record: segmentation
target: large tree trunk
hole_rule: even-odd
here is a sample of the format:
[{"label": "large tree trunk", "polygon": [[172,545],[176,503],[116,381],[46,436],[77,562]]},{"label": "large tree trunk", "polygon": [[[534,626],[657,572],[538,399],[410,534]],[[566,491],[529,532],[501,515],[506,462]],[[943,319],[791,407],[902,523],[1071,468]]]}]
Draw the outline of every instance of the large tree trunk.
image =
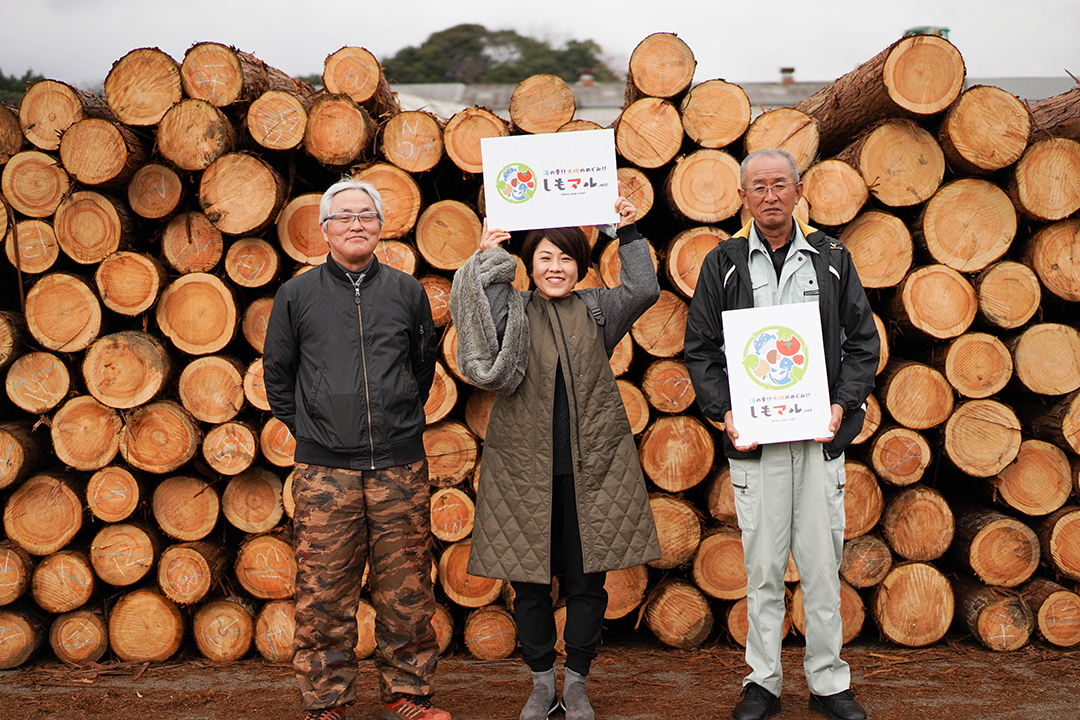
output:
[{"label": "large tree trunk", "polygon": [[918,484],[904,489],[889,499],[881,519],[883,534],[891,549],[898,555],[908,560],[921,561],[935,560],[943,555],[952,543],[955,524],[953,513],[944,497],[934,489]]},{"label": "large tree trunk", "polygon": [[127,126],[100,118],[86,118],[75,123],[64,132],[59,148],[61,160],[68,173],[80,183],[88,185],[101,185],[114,186],[126,183],[148,158],[149,152],[143,139]]},{"label": "large tree trunk", "polygon": [[941,148],[931,134],[910,120],[894,119],[883,123],[866,132],[835,157],[852,165],[860,172],[872,195],[887,206],[900,208],[914,206],[926,201],[937,191],[944,176],[945,160]]},{"label": "large tree trunk", "polygon": [[653,97],[646,97],[634,102],[621,112],[615,127],[616,147],[619,154],[630,163],[640,168],[659,168],[674,159],[681,146],[683,134],[682,122],[676,107],[666,100]]},{"label": "large tree trunk", "polygon": [[1075,620],[1080,612],[1080,595],[1046,578],[1035,577],[1018,589],[1034,616],[1036,630],[1043,639],[1059,647],[1072,647],[1080,643],[1080,624]]},{"label": "large tree trunk", "polygon": [[55,80],[42,80],[31,84],[19,103],[18,115],[21,132],[30,143],[42,150],[55,151],[60,147],[62,135],[74,124],[87,118],[111,118],[111,112],[103,98],[65,83]]},{"label": "large tree trunk", "polygon": [[996,185],[984,180],[973,178],[962,178],[944,185],[926,203],[919,219],[914,239],[918,247],[927,251],[936,262],[964,273],[976,272],[999,259],[1009,249],[1017,230],[1016,212],[1006,193]]},{"label": "large tree trunk", "polygon": [[962,91],[965,72],[964,62],[959,52],[946,40],[936,36],[918,35],[901,39],[795,107],[819,120],[822,149],[825,153],[835,153],[847,139],[882,118],[905,115],[928,116],[941,112],[953,104]]},{"label": "large tree trunk", "polygon": [[1017,650],[1026,644],[1034,627],[1034,618],[1026,603],[1014,593],[1009,593],[995,587],[986,586],[966,578],[958,578],[954,583],[957,607],[957,617],[979,642],[989,649],[1000,652]]},{"label": "large tree trunk", "polygon": [[1070,138],[1074,140],[1080,140],[1080,86],[1075,86],[1064,93],[1034,102],[1029,105],[1032,115],[1034,127],[1040,133],[1055,137]]}]

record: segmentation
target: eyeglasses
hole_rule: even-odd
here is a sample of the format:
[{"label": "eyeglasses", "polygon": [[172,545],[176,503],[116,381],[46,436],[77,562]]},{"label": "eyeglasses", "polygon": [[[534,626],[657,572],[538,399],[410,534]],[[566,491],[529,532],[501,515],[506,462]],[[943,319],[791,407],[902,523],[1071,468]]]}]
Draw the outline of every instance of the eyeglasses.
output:
[{"label": "eyeglasses", "polygon": [[379,217],[377,213],[372,211],[367,211],[359,213],[353,213],[345,212],[337,213],[326,218],[325,222],[333,224],[340,227],[346,227],[351,226],[354,220],[358,220],[365,225],[370,225],[379,222]]},{"label": "eyeglasses", "polygon": [[746,191],[746,193],[758,198],[764,198],[771,190],[775,195],[779,196],[795,185],[792,183],[778,183],[768,186],[761,185],[749,187]]}]

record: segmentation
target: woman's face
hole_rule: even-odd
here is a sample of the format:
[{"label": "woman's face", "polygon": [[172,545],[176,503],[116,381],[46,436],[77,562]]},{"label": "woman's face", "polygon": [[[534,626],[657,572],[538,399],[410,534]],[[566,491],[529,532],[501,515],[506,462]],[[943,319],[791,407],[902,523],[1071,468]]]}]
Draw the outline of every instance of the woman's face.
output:
[{"label": "woman's face", "polygon": [[541,296],[548,299],[559,298],[565,296],[572,291],[578,281],[578,269],[576,261],[560,249],[545,237],[537,245],[532,261],[532,278]]}]

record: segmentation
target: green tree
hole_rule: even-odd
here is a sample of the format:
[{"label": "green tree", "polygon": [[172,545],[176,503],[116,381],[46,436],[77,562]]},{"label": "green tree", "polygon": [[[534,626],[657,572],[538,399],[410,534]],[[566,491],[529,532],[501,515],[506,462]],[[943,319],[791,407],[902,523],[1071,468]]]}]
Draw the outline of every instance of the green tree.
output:
[{"label": "green tree", "polygon": [[438,83],[442,82],[485,83],[517,83],[532,75],[544,73],[558,75],[568,82],[575,82],[583,72],[591,72],[597,81],[615,81],[616,75],[600,60],[601,48],[591,40],[570,40],[562,48],[554,48],[548,43],[522,36],[511,30],[490,31],[478,24],[462,24],[432,34],[419,46],[406,47],[383,63],[388,78],[395,83]]},{"label": "green tree", "polygon": [[38,74],[34,74],[32,70],[27,70],[23,77],[9,76],[0,71],[0,102],[12,105],[18,105],[26,91],[29,84],[45,78]]}]

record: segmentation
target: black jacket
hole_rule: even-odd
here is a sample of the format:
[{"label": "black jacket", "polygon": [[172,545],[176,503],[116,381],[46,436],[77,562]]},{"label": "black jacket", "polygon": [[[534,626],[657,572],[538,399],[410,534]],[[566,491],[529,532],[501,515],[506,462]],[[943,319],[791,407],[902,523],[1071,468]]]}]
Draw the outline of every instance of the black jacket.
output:
[{"label": "black jacket", "polygon": [[350,469],[381,469],[424,459],[425,404],[434,375],[437,342],[429,302],[422,285],[413,277],[373,260],[358,290],[329,256],[325,264],[287,281],[276,294],[267,329],[263,365],[267,397],[274,415],[287,425],[296,440],[295,461]]},{"label": "black jacket", "polygon": [[[844,418],[833,440],[823,446],[826,456],[832,458],[839,456],[861,430],[865,413],[862,406],[874,386],[880,351],[880,341],[869,304],[848,250],[838,241],[804,224],[802,228],[810,245],[818,251],[812,257],[820,289],[819,305],[831,402],[843,406]],[[722,242],[707,255],[703,263],[687,319],[684,358],[695,389],[698,405],[706,417],[722,422],[731,405],[723,342],[722,311],[754,307],[749,265],[749,225],[734,237]],[[723,437],[726,456],[740,458],[759,457],[760,447],[747,453],[736,450],[725,432]]]}]

